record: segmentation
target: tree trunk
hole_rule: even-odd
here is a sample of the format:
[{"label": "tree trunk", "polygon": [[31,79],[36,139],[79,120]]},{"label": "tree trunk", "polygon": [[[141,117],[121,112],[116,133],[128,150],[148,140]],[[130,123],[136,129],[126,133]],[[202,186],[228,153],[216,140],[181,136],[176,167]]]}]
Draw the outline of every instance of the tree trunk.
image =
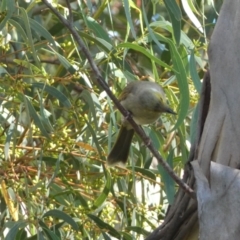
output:
[{"label": "tree trunk", "polygon": [[[218,239],[239,239],[240,213],[239,186],[239,171],[235,169],[240,166],[240,67],[240,0],[225,0],[222,6],[220,14],[212,36],[208,51],[210,70],[205,76],[201,94],[197,135],[195,142],[192,146],[190,153],[189,160],[185,167],[184,181],[196,190],[197,200],[191,199],[186,193],[179,189],[174,202],[167,214],[164,223],[157,228],[146,240],[171,240],[198,239],[205,240]],[[224,167],[229,165],[231,168]]]}]

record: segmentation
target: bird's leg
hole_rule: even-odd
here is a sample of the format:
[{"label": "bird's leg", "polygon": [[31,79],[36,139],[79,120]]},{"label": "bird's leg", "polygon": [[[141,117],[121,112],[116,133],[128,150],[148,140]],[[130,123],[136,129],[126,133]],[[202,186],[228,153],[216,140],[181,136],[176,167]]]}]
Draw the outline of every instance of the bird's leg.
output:
[{"label": "bird's leg", "polygon": [[152,143],[150,138],[148,136],[148,141],[146,145],[148,148],[151,144]]},{"label": "bird's leg", "polygon": [[127,111],[127,116],[124,116],[124,119],[127,120],[131,117],[132,117],[132,112],[131,111]]},{"label": "bird's leg", "polygon": [[[124,126],[129,126],[129,122],[128,121],[131,116],[132,119],[132,112],[131,111],[127,111],[127,116],[123,116],[122,119],[122,123]],[[130,127],[126,127],[128,128]]]}]

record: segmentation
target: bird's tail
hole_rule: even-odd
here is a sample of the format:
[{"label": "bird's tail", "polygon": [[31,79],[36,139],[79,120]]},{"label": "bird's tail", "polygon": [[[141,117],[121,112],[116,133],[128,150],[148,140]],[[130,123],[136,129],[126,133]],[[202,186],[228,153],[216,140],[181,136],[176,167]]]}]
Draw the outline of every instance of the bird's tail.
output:
[{"label": "bird's tail", "polygon": [[121,165],[125,165],[127,161],[130,148],[132,139],[134,134],[134,130],[132,129],[128,129],[124,126],[121,126],[117,139],[111,151],[108,156],[107,160],[107,164],[110,165],[116,165],[120,164]]}]

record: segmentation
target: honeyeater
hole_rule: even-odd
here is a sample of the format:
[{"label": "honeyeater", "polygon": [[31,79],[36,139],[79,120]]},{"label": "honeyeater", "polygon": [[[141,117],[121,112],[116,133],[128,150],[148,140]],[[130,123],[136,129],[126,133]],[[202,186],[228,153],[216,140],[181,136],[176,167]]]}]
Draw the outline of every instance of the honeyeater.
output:
[{"label": "honeyeater", "polygon": [[[134,121],[139,125],[151,124],[157,120],[162,113],[166,113],[175,114],[175,112],[170,108],[166,102],[165,94],[161,86],[154,82],[144,81],[133,81],[126,86],[120,95],[119,100],[123,107],[128,110],[131,115]],[[123,117],[120,129],[115,143],[108,156],[107,161],[108,165],[125,165],[127,161],[132,139],[134,134],[134,131],[130,123]]]}]

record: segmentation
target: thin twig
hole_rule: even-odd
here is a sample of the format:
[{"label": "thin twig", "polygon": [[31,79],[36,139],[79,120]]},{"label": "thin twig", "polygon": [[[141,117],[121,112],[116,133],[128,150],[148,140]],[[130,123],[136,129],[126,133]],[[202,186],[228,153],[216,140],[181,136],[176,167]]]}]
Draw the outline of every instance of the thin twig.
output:
[{"label": "thin twig", "polygon": [[[58,18],[62,23],[71,33],[73,37],[79,46],[80,49],[84,54],[88,60],[91,67],[95,75],[96,79],[99,84],[106,92],[110,98],[114,103],[118,109],[122,114],[130,123],[135,131],[140,137],[148,148],[156,158],[158,162],[169,174],[180,187],[185,191],[190,194],[191,198],[195,196],[194,192],[182,179],[177,176],[173,170],[162,157],[149,140],[149,139],[141,127],[139,127],[129,115],[129,112],[122,106],[118,100],[113,94],[109,87],[106,83],[92,57],[90,53],[86,47],[83,41],[75,29],[71,20],[71,22],[67,20],[46,0],[41,0]],[[70,6],[68,0],[67,1],[67,5]],[[70,15],[70,19],[72,18]],[[69,11],[70,13],[70,8]]]}]

